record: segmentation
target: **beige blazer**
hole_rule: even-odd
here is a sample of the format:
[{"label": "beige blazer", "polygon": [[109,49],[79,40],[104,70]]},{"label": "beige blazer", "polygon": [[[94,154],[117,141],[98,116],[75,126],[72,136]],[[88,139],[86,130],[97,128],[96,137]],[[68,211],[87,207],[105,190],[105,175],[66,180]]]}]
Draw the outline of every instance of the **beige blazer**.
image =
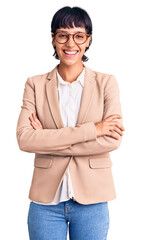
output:
[{"label": "beige blazer", "polygon": [[[111,169],[112,163],[109,152],[117,149],[120,145],[122,137],[118,140],[108,136],[97,137],[95,123],[101,121],[112,114],[121,114],[121,108],[118,83],[114,75],[107,74],[95,71],[85,65],[85,73],[84,86],[78,119],[75,127],[64,127],[59,106],[56,71],[58,65],[50,72],[40,75],[33,76],[28,78],[25,84],[23,99],[23,103],[18,119],[16,132],[17,140],[20,150],[27,152],[35,153],[33,175],[29,193],[29,199],[35,201],[44,202],[50,202],[54,199],[68,166],[70,166],[70,171],[75,199],[80,203],[85,204],[89,204],[113,200],[116,198],[116,194]],[[30,123],[29,117],[34,111],[41,122],[43,129],[33,129]],[[122,124],[122,119],[116,119]]]}]

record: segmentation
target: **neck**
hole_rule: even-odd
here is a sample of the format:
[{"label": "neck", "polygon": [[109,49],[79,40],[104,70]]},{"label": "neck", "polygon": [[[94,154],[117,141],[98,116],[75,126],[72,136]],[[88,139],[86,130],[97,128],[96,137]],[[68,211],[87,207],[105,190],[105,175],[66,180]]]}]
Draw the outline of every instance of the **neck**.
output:
[{"label": "neck", "polygon": [[83,70],[84,66],[82,62],[74,65],[69,65],[71,66],[66,65],[61,62],[60,63],[58,67],[58,71],[63,80],[71,83],[72,82],[76,80]]}]

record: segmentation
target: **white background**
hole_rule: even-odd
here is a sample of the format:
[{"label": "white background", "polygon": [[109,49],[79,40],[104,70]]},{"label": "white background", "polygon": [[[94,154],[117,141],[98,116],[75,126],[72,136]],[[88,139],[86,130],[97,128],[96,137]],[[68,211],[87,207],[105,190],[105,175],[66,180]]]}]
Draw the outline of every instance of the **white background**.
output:
[{"label": "white background", "polygon": [[141,41],[140,28],[141,16],[140,12],[139,1],[121,0],[106,0],[80,1],[76,0],[66,1],[48,1],[42,0],[6,1],[0,3],[0,21],[1,25],[0,32],[0,67],[1,71],[0,92],[1,129],[0,133],[1,139],[1,157],[0,180],[0,213],[1,225],[0,239],[28,240],[27,218],[29,203],[28,194],[32,177],[34,153],[28,153],[20,151],[16,139],[16,126],[18,117],[21,109],[24,86],[27,77],[48,72],[54,68],[59,62],[52,56],[54,52],[51,42],[51,30],[50,26],[53,15],[60,8],[68,5],[72,7],[77,6],[84,8],[89,14],[93,23],[93,42],[90,48],[86,54],[90,60],[85,64],[94,70],[115,75],[119,84],[120,90],[123,119],[125,131],[120,148],[111,153],[113,165],[112,169],[117,195],[117,199],[109,202],[110,220],[110,227],[108,235],[108,240],[123,240],[130,239],[141,240],[140,224],[141,208],[141,197],[140,193],[141,189],[141,158],[140,154],[141,146],[140,136],[141,132],[140,114],[141,92],[141,76],[140,72],[141,52]]}]

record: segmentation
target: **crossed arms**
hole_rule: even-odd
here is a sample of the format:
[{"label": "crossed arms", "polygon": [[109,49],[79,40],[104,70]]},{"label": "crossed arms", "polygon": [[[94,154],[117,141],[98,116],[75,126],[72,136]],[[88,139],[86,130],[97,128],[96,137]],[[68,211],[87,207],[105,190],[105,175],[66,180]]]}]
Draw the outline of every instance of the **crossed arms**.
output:
[{"label": "crossed arms", "polygon": [[[121,135],[118,140],[108,136],[97,137],[96,131],[96,127],[94,122],[89,122],[82,124],[78,124],[74,127],[66,127],[59,129],[40,129],[34,130],[30,124],[29,117],[33,112],[36,112],[35,97],[34,85],[32,80],[33,79],[29,77],[26,82],[24,91],[22,108],[18,119],[16,133],[18,143],[19,147],[22,151],[35,153],[68,156],[79,156],[99,154],[112,151],[116,149],[120,146],[121,140]],[[121,114],[120,97],[118,84],[114,76],[111,74],[105,86],[104,95],[104,108],[103,119],[113,114]],[[122,119],[118,119],[116,120],[122,123]]]}]

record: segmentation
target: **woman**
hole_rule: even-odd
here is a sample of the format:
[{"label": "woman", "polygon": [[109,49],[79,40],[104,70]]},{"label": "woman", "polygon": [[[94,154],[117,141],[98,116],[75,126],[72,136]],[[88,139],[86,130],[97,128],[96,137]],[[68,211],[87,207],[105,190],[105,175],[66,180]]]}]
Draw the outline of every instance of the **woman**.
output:
[{"label": "woman", "polygon": [[17,138],[20,149],[23,151],[35,153],[34,166],[34,171],[29,194],[30,204],[28,216],[28,225],[29,235],[31,240],[62,240],[67,238],[67,228],[69,222],[69,235],[71,240],[82,240],[86,239],[103,240],[107,238],[109,226],[109,218],[108,201],[115,199],[116,195],[112,175],[111,168],[112,164],[109,153],[119,147],[124,129],[122,122],[118,83],[113,75],[97,72],[89,68],[82,63],[89,60],[84,54],[89,48],[92,42],[92,23],[90,18],[86,11],[77,7],[64,7],[56,12],[51,22],[52,43],[55,50],[54,57],[60,60],[59,64],[51,71],[45,74],[29,77],[25,84],[22,109],[18,120],[17,129]]}]

